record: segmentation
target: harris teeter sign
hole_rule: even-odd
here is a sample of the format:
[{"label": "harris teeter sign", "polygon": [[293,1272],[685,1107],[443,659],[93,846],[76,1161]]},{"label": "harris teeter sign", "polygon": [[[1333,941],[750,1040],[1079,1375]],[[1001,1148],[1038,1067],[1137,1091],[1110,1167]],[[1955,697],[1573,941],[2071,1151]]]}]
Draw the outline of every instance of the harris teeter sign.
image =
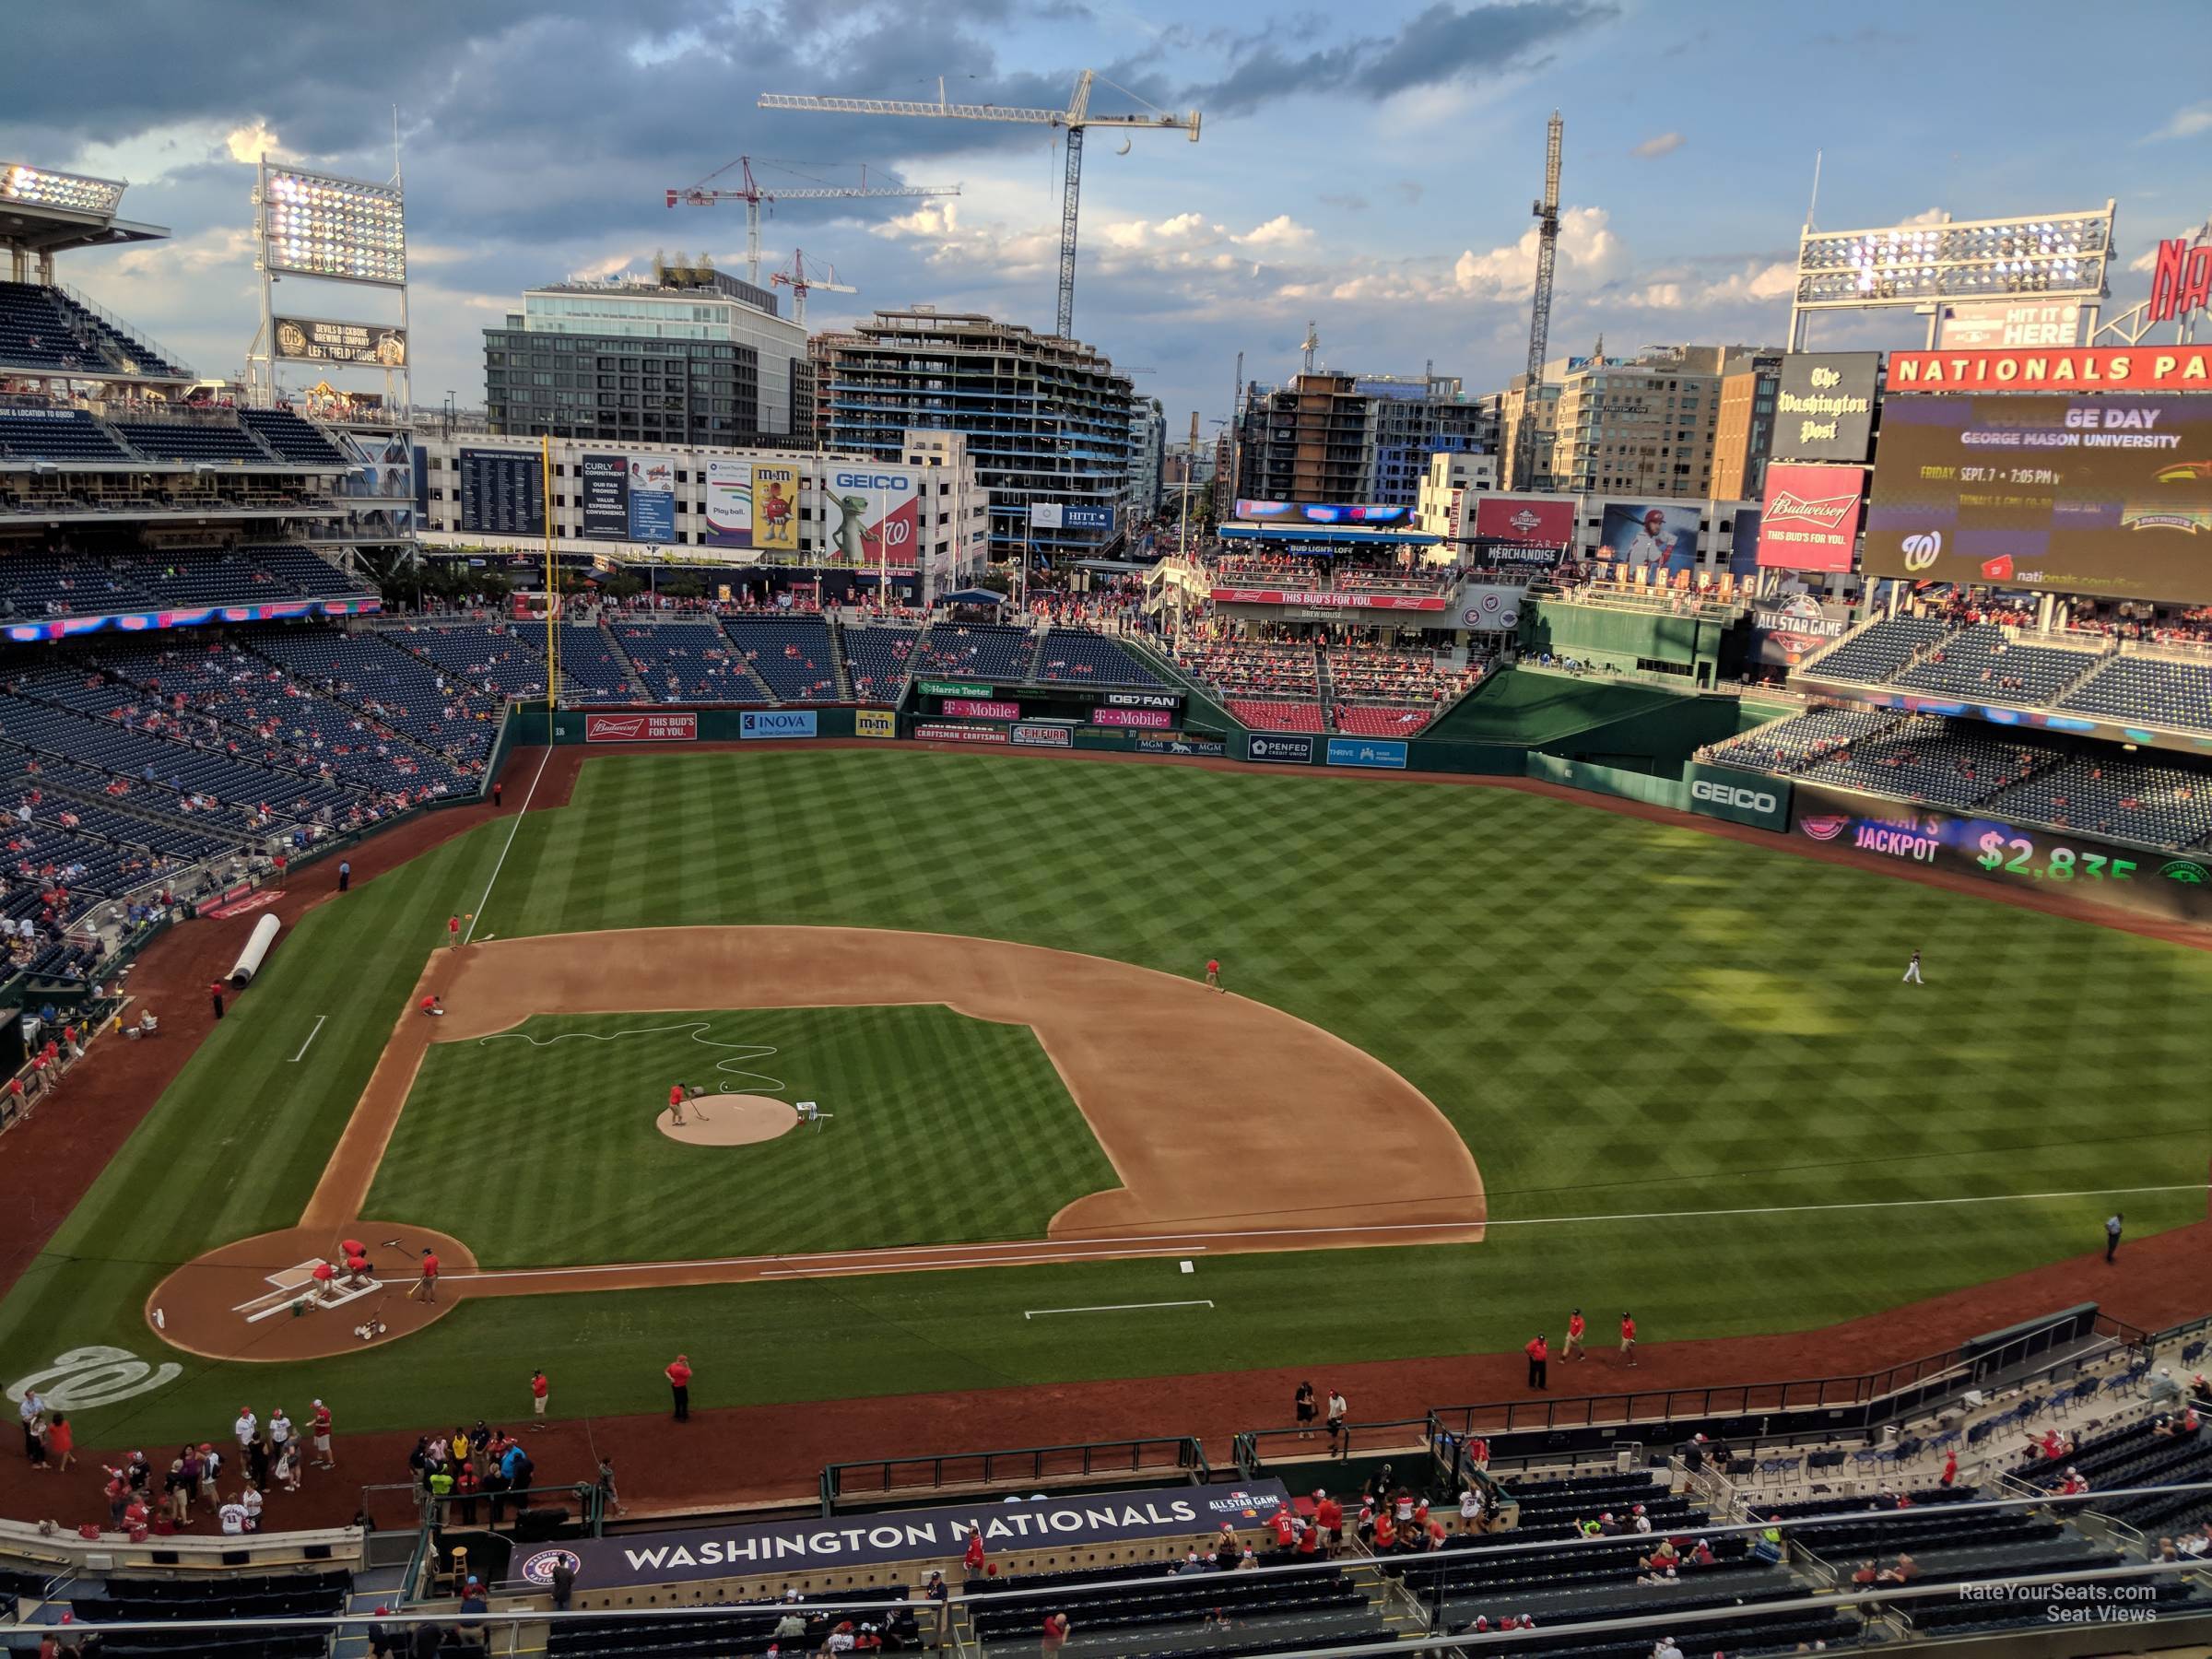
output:
[{"label": "harris teeter sign", "polygon": [[1268,1480],[1231,1486],[1187,1486],[999,1502],[984,1500],[956,1506],[578,1540],[524,1555],[519,1574],[531,1584],[550,1584],[554,1565],[566,1554],[580,1582],[595,1592],[631,1586],[681,1583],[773,1572],[865,1567],[958,1557],[976,1529],[994,1556],[1034,1547],[1086,1547],[1135,1540],[1215,1534],[1224,1523],[1242,1531],[1263,1525],[1290,1501],[1281,1481]]}]

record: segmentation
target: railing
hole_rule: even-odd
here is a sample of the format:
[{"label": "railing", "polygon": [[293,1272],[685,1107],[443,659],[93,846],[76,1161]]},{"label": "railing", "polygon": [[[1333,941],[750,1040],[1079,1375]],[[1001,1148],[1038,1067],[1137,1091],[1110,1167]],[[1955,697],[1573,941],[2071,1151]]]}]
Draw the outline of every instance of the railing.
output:
[{"label": "railing", "polygon": [[911,1497],[946,1489],[1040,1484],[1057,1479],[1096,1479],[1110,1476],[1172,1472],[1203,1483],[1211,1476],[1197,1437],[1147,1438],[826,1465],[820,1476],[820,1511],[826,1517],[848,1500]]},{"label": "railing", "polygon": [[1420,1449],[1429,1444],[1430,1418],[1422,1417],[1344,1425],[1334,1441],[1323,1429],[1288,1428],[1240,1431],[1232,1441],[1234,1465],[1248,1477],[1260,1476],[1268,1461],[1309,1461],[1324,1457],[1345,1462],[1357,1453]]},{"label": "railing", "polygon": [[143,350],[150,351],[167,362],[179,377],[188,379],[194,378],[193,371],[183,358],[135,324],[124,320],[71,285],[56,284],[58,290],[73,302],[99,319],[124,340]]}]

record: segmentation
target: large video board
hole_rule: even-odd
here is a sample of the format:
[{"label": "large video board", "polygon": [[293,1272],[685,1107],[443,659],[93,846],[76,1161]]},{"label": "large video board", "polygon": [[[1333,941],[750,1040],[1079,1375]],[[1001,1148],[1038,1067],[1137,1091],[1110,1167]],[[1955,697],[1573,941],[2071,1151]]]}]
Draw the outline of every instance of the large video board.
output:
[{"label": "large video board", "polygon": [[2212,602],[2212,396],[1989,394],[1890,398],[1886,404],[1864,549],[1864,569],[1870,575],[2193,603]]}]

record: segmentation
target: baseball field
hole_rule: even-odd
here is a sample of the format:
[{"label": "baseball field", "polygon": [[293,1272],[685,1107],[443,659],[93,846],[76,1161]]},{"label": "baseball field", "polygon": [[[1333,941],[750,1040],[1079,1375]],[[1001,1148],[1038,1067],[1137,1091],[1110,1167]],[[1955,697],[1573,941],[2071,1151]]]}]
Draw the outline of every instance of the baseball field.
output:
[{"label": "baseball field", "polygon": [[[178,1368],[163,1383],[80,1414],[86,1442],[206,1437],[247,1398],[342,1399],[347,1429],[400,1429],[512,1412],[517,1368],[552,1371],[561,1417],[652,1411],[665,1401],[660,1368],[680,1348],[734,1405],[1512,1349],[1581,1304],[1600,1334],[1628,1307],[1652,1342],[1818,1327],[2091,1251],[2116,1207],[2135,1238],[2205,1216],[2212,954],[1518,789],[842,747],[835,750],[592,756],[564,806],[506,813],[305,914],[0,1306],[10,1377],[93,1344]],[[739,1146],[672,1133],[661,1118],[676,1082],[698,1083],[707,1112],[815,1100],[828,1120]],[[285,1279],[356,1230],[377,1257],[378,1290],[301,1314]],[[402,1299],[426,1241],[446,1257],[437,1315]],[[382,1307],[390,1330],[363,1345],[351,1326]],[[451,915],[473,917],[469,945],[445,952]],[[1224,963],[1227,995],[1197,982],[1209,957]],[[1918,947],[1927,984],[1899,982]]]}]

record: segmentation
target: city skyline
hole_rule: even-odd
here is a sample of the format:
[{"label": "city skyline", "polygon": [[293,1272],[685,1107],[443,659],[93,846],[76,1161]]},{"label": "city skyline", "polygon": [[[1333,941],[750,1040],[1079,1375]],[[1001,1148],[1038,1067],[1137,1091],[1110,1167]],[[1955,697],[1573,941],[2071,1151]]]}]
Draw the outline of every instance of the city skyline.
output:
[{"label": "city skyline", "polygon": [[[2007,6],[2001,31],[1886,4],[1859,7],[1841,31],[1744,4],[1668,8],[1589,0],[1382,6],[1324,20],[1239,3],[1191,22],[1159,6],[1019,0],[774,8],[648,0],[614,18],[570,2],[399,10],[406,26],[366,35],[346,21],[238,2],[176,14],[152,6],[41,18],[1,76],[6,158],[132,180],[124,214],[171,227],[171,242],[65,258],[60,275],[214,376],[237,372],[257,318],[248,194],[259,155],[375,178],[390,172],[395,103],[408,191],[416,399],[482,402],[482,336],[536,283],[649,268],[656,251],[711,252],[723,269],[743,271],[744,207],[665,208],[664,195],[747,153],[765,180],[851,182],[861,162],[916,183],[961,183],[957,200],[782,205],[763,224],[764,276],[801,246],[860,291],[814,297],[811,327],[922,301],[1050,330],[1057,250],[1060,157],[1041,127],[765,112],[753,100],[769,89],[935,100],[939,69],[952,100],[1058,107],[1084,66],[1100,72],[1094,110],[1200,109],[1202,142],[1155,133],[1088,147],[1075,327],[1163,403],[1171,436],[1229,410],[1237,352],[1250,380],[1287,381],[1311,318],[1330,368],[1462,376],[1470,394],[1500,387],[1524,357],[1545,115],[1564,112],[1566,144],[1553,356],[1680,341],[1779,343],[1787,326],[1790,262],[1822,149],[1821,227],[2121,206],[2110,314],[2142,298],[2153,246],[2204,221],[2200,178],[2212,117],[2180,56],[2131,59],[2127,110],[2086,143],[2077,121],[2034,120],[2030,92],[2077,71],[2058,6]],[[167,68],[152,91],[68,75],[98,29]],[[1917,324],[1899,317],[1818,322],[1815,346],[1911,346]],[[350,312],[303,284],[287,308],[383,321],[356,296]],[[2148,0],[2117,15],[2151,31],[2191,12]],[[236,74],[239,40],[257,41],[253,76]]]}]

